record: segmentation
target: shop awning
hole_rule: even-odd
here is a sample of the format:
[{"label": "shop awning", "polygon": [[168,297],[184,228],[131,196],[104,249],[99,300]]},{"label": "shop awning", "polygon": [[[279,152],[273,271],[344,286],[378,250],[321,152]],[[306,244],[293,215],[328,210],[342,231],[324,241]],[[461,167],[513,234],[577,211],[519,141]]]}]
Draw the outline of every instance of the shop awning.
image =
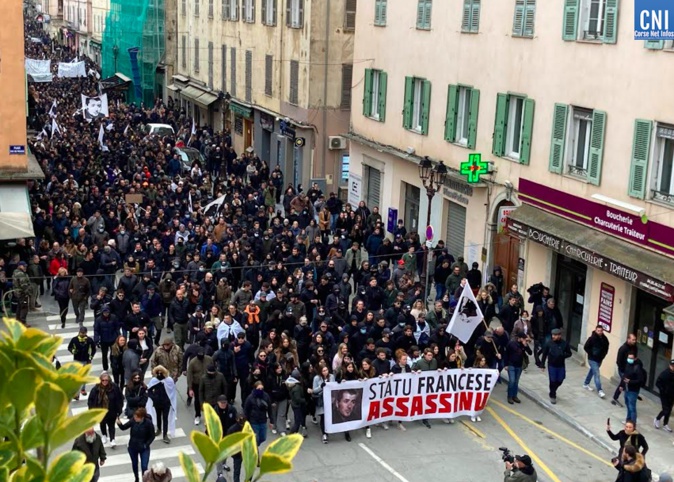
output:
[{"label": "shop awning", "polygon": [[114,75],[108,78],[101,80],[100,83],[103,90],[118,89],[125,88],[132,83],[131,79],[124,75],[120,73],[115,73]]},{"label": "shop awning", "polygon": [[175,92],[180,92],[180,88],[174,84],[171,84],[167,86],[167,89],[172,91]]},{"label": "shop awning", "polygon": [[195,101],[200,97],[203,92],[195,87],[191,86],[187,86],[180,92],[182,96],[187,98],[193,101]]},{"label": "shop awning", "polygon": [[30,215],[26,213],[16,212],[0,212],[0,240],[6,240],[22,238],[30,238],[35,237],[32,220]]},{"label": "shop awning", "polygon": [[543,245],[570,258],[580,261],[594,268],[599,269],[636,286],[640,289],[670,302],[674,301],[674,260],[655,253],[553,214],[529,205],[523,205],[510,214],[507,223],[508,231]]},{"label": "shop awning", "polygon": [[218,96],[212,93],[208,92],[204,92],[196,101],[198,103],[206,107],[218,100]]}]

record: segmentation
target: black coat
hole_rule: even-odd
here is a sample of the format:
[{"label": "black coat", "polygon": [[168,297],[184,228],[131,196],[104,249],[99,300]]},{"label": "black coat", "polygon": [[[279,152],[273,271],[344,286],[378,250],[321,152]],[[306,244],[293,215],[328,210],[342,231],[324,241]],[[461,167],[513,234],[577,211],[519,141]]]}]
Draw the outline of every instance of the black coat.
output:
[{"label": "black coat", "polygon": [[604,335],[600,336],[594,331],[584,344],[584,349],[588,356],[588,359],[596,362],[601,363],[608,353],[609,347],[609,339]]},{"label": "black coat", "polygon": [[668,368],[665,368],[659,375],[657,379],[655,384],[658,389],[660,393],[660,397],[665,399],[670,400],[674,399],[674,372]]},{"label": "black coat", "polygon": [[108,408],[108,416],[114,416],[114,419],[122,413],[123,403],[124,401],[122,393],[119,387],[111,381],[108,382],[110,386],[107,397],[108,398],[107,407],[103,407],[101,398],[102,392],[100,383],[95,385],[90,391],[87,403],[89,409],[96,408]]},{"label": "black coat", "polygon": [[126,430],[130,428],[130,436],[128,446],[137,450],[142,451],[150,447],[155,437],[155,429],[152,420],[148,415],[142,422],[138,422],[133,418],[129,419],[125,424],[118,424],[118,427],[122,430]]}]

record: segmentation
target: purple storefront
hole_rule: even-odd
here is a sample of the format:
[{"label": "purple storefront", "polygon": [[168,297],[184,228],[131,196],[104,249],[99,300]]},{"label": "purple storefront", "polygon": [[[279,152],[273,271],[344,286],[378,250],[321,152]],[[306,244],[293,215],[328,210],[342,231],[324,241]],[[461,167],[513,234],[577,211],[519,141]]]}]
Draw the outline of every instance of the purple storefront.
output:
[{"label": "purple storefront", "polygon": [[657,390],[653,385],[658,373],[667,367],[672,355],[672,343],[674,336],[674,229],[605,202],[577,197],[528,180],[520,179],[518,196],[523,205],[510,214],[507,223],[510,234],[519,237],[525,244],[522,257],[526,287],[541,281],[550,287],[564,318],[565,336],[572,346],[582,352],[582,345],[598,322],[605,326],[611,347],[607,360],[602,366],[602,373],[609,377],[615,375],[615,354],[629,333],[636,333],[640,358],[649,374],[648,389]]}]

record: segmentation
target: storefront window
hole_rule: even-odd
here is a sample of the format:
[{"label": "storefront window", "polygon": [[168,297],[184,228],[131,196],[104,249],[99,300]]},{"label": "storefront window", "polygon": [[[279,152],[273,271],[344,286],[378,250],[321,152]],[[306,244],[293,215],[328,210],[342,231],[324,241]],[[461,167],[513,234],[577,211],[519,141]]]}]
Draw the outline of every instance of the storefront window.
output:
[{"label": "storefront window", "polygon": [[638,356],[648,374],[647,389],[657,391],[654,384],[657,377],[663,370],[668,368],[669,362],[672,358],[672,334],[664,330],[663,321],[665,317],[663,309],[668,306],[667,302],[647,294],[640,290],[637,293],[636,312],[632,332],[636,334],[638,351]]},{"label": "storefront window", "polygon": [[579,346],[582,326],[583,311],[585,302],[585,291],[587,266],[581,263],[561,255],[558,257],[557,274],[557,280],[554,293],[556,299],[557,305],[561,312],[564,322],[565,336],[571,347],[574,351]]}]

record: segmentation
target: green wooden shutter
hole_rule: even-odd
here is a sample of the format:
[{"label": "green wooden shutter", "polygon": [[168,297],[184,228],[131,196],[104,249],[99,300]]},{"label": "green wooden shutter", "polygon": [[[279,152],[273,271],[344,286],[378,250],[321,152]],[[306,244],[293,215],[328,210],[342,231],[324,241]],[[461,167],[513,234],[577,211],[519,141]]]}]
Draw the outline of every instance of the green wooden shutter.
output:
[{"label": "green wooden shutter", "polygon": [[524,104],[522,128],[520,152],[520,163],[526,165],[530,163],[531,146],[533,127],[534,112],[535,106],[535,101],[528,98],[524,100]]},{"label": "green wooden shutter", "polygon": [[429,121],[431,105],[431,82],[427,80],[422,80],[422,94],[421,117],[421,133],[427,136],[429,127]]},{"label": "green wooden shutter", "polygon": [[575,41],[577,38],[578,14],[579,6],[579,0],[565,0],[563,19],[563,40],[568,41]]},{"label": "green wooden shutter", "polygon": [[524,23],[523,36],[530,37],[534,37],[535,25],[535,15],[536,5],[535,0],[527,0],[525,8],[524,17]]},{"label": "green wooden shutter", "polygon": [[480,9],[480,0],[472,0],[471,16],[470,25],[470,32],[475,33],[479,33]]},{"label": "green wooden shutter", "polygon": [[387,0],[380,0],[381,7],[380,8],[380,25],[382,26],[386,26],[387,24]]},{"label": "green wooden shutter", "polygon": [[431,22],[432,4],[432,0],[425,0],[425,9],[424,13],[423,24],[425,29],[430,29],[431,27]]},{"label": "green wooden shutter", "polygon": [[462,20],[461,30],[464,32],[470,32],[471,16],[471,0],[464,0]]},{"label": "green wooden shutter", "polygon": [[590,143],[588,169],[588,181],[592,184],[599,185],[601,178],[601,171],[603,156],[604,141],[605,137],[606,119],[606,112],[594,110],[593,115]]},{"label": "green wooden shutter", "polygon": [[387,84],[387,73],[380,70],[379,77],[379,92],[378,98],[379,122],[385,122],[386,106]]},{"label": "green wooden shutter", "polygon": [[387,0],[376,0],[375,7],[375,22],[374,22],[376,26],[386,26]]},{"label": "green wooden shutter", "polygon": [[516,0],[513,22],[513,26],[512,33],[513,36],[523,36],[524,25],[525,0]]},{"label": "green wooden shutter", "polygon": [[458,86],[450,84],[448,87],[447,104],[444,139],[449,142],[454,142],[456,137],[455,133],[456,129],[456,124],[458,105]]},{"label": "green wooden shutter", "polygon": [[471,89],[471,98],[470,107],[468,132],[467,147],[472,149],[475,148],[476,143],[477,127],[479,107],[479,103],[480,91],[477,89]]},{"label": "green wooden shutter", "polygon": [[493,142],[492,153],[497,156],[501,157],[504,153],[505,135],[505,128],[507,113],[507,106],[508,98],[507,94],[497,93],[497,99],[493,137]]},{"label": "green wooden shutter", "polygon": [[414,90],[414,78],[409,76],[405,77],[404,103],[403,118],[403,127],[407,129],[411,129],[412,125],[413,106]]},{"label": "green wooden shutter", "polygon": [[373,73],[373,69],[365,69],[364,89],[363,98],[363,115],[367,117],[371,116],[372,112],[372,103]]},{"label": "green wooden shutter", "polygon": [[662,40],[648,40],[644,42],[644,44],[645,48],[658,50],[663,49],[664,45],[664,41]]},{"label": "green wooden shutter", "polygon": [[647,171],[650,149],[651,135],[653,123],[650,120],[636,119],[635,122],[631,165],[628,190],[628,195],[640,199],[644,199],[646,190]]},{"label": "green wooden shutter", "polygon": [[418,0],[417,17],[417,29],[425,29],[429,28],[425,25],[426,11],[426,0]]},{"label": "green wooden shutter", "polygon": [[604,15],[604,27],[603,42],[609,44],[615,44],[617,40],[618,18],[618,14],[619,0],[606,0],[606,5]]},{"label": "green wooden shutter", "polygon": [[568,112],[568,106],[564,104],[555,104],[553,114],[551,149],[549,163],[549,171],[555,173],[561,174],[563,169],[564,152],[566,137],[566,131]]}]

